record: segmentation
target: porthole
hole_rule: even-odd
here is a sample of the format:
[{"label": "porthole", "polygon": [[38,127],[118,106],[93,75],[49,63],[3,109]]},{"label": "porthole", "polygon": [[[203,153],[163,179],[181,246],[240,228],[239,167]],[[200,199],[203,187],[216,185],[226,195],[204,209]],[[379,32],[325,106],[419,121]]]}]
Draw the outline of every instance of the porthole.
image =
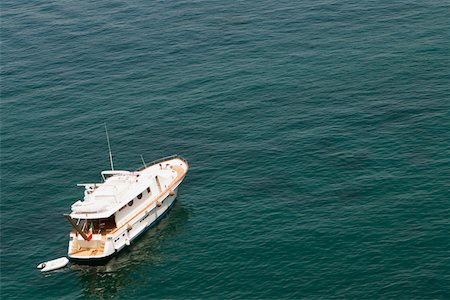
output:
[{"label": "porthole", "polygon": [[130,206],[130,208],[133,204],[133,200],[132,199],[129,203],[128,201],[128,206]]},{"label": "porthole", "polygon": [[142,198],[142,193],[138,195],[137,198],[140,199]]},{"label": "porthole", "polygon": [[147,187],[147,191],[150,195],[151,191],[150,187]]}]

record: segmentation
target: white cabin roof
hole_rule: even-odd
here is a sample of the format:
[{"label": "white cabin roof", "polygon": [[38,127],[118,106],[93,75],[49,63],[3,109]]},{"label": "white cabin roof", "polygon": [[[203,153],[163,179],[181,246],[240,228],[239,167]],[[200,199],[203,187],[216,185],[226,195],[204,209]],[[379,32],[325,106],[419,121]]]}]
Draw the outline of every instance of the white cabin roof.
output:
[{"label": "white cabin roof", "polygon": [[104,183],[85,184],[84,200],[79,200],[72,205],[72,213],[69,215],[73,218],[92,219],[107,218],[147,189],[156,176],[169,179],[171,181],[177,177],[177,173],[171,166],[182,166],[185,171],[187,171],[187,164],[179,158],[175,158],[170,160],[150,166],[142,170],[133,172],[112,170],[102,171],[101,174],[105,180]]}]

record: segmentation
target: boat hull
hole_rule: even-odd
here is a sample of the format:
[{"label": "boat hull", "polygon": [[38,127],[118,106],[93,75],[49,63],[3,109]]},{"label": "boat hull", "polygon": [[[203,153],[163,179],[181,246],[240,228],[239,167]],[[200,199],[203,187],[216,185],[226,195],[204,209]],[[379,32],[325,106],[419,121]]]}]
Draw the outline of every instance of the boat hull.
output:
[{"label": "boat hull", "polygon": [[[108,255],[100,257],[86,257],[88,258],[73,257],[69,255],[69,260],[74,263],[88,265],[102,265],[106,263],[115,256],[120,254],[120,252],[128,246],[132,246],[138,239],[142,237],[142,235],[150,229],[156,226],[168,213],[172,209],[175,204],[177,195],[176,194],[172,197],[168,196],[164,201],[170,202],[165,210],[153,221],[144,227],[131,238],[129,245],[125,244],[120,246]],[[172,198],[174,199],[168,199]]]}]

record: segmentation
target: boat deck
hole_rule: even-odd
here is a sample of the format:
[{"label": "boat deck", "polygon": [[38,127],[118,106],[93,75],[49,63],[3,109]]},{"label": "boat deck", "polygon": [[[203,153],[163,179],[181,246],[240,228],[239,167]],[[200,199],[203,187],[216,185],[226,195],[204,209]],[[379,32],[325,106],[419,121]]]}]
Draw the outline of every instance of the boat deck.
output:
[{"label": "boat deck", "polygon": [[173,165],[171,168],[176,171],[178,176],[184,175],[184,171],[185,172],[181,166]]},{"label": "boat deck", "polygon": [[90,248],[82,247],[78,250],[74,251],[71,251],[70,255],[79,257],[81,256],[85,257],[92,256],[99,256],[103,254],[104,250],[105,243],[106,239],[106,235],[102,235],[101,241],[97,247],[95,248]]}]

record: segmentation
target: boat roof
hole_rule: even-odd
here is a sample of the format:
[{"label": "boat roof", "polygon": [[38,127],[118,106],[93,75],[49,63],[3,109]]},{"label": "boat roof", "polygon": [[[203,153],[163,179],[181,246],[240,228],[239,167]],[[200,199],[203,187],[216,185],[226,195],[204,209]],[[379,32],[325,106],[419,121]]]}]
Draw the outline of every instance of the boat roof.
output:
[{"label": "boat roof", "polygon": [[187,172],[187,164],[182,158],[174,158],[163,162],[165,167],[163,168],[160,162],[140,170],[134,172],[118,170],[108,170],[100,172],[104,179],[104,183],[98,183],[78,184],[85,187],[85,194],[84,201],[79,200],[72,205],[72,212],[70,216],[77,219],[93,219],[108,218],[125,205],[149,187],[149,183],[155,176],[164,177],[173,177],[173,172],[177,173],[171,166],[180,166]]}]

